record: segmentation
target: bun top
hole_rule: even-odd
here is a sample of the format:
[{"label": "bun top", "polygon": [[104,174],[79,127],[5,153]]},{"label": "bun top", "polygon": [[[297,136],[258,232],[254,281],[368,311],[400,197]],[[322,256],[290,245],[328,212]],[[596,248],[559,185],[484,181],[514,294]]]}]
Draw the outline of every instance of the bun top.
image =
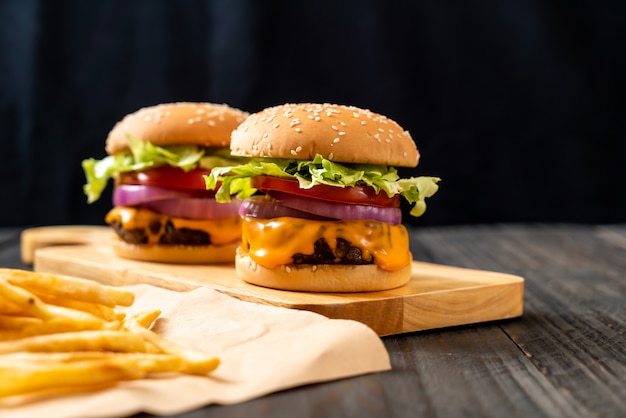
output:
[{"label": "bun top", "polygon": [[223,104],[178,102],[146,107],[126,116],[116,124],[109,134],[106,141],[106,151],[112,155],[120,153],[128,149],[127,134],[144,141],[148,141],[157,146],[182,145],[189,145],[229,147],[231,133],[248,115],[248,113]]},{"label": "bun top", "polygon": [[299,104],[286,104],[268,108],[249,116],[232,134],[231,145],[231,153],[237,156],[283,158],[303,160],[312,160],[317,153],[334,162],[371,164],[392,166],[415,167],[419,159],[419,153],[410,134],[392,120],[382,115],[358,107],[332,104],[322,104],[303,103]]}]

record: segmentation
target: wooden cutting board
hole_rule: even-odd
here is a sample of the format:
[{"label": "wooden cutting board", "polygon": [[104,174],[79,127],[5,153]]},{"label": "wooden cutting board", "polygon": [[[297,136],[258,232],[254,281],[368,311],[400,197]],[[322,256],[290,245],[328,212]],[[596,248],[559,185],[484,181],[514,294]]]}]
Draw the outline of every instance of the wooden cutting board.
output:
[{"label": "wooden cutting board", "polygon": [[178,291],[185,291],[201,286],[207,286],[242,300],[282,307],[312,311],[333,318],[357,320],[369,326],[381,336],[513,318],[523,314],[524,279],[516,275],[448,266],[414,261],[411,281],[403,287],[386,291],[358,293],[312,293],[275,290],[245,283],[237,277],[233,265],[176,265],[129,260],[117,257],[108,244],[113,232],[108,227],[77,226],[26,229],[22,234],[22,257],[25,262],[34,261],[34,271],[68,275],[92,279],[109,285],[125,285],[146,283]]}]

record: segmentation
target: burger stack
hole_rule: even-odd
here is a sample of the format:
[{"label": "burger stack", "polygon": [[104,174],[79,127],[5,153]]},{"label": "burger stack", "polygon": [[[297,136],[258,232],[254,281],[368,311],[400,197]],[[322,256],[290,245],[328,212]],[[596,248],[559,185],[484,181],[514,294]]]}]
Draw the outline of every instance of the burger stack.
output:
[{"label": "burger stack", "polygon": [[[211,122],[197,114],[179,118],[178,124],[220,126],[219,140],[214,140],[207,134],[201,143],[192,140],[193,135],[184,136],[185,129],[179,127],[174,136],[166,134],[163,116],[154,124],[155,113],[149,116],[153,134],[130,128],[131,124],[121,120],[109,136],[106,147],[111,159],[130,154],[134,158],[124,169],[110,172],[100,179],[115,178],[114,208],[105,218],[120,237],[115,245],[119,256],[165,262],[194,262],[202,257],[177,257],[193,246],[200,252],[225,248],[224,255],[204,262],[234,261],[236,272],[245,282],[278,289],[320,292],[358,292],[382,290],[403,286],[411,279],[411,258],[408,231],[402,223],[402,199],[412,205],[411,216],[421,216],[426,208],[425,199],[437,192],[439,177],[400,178],[397,167],[417,167],[420,155],[410,134],[391,119],[365,109],[335,104],[299,103],[270,107],[251,115],[220,105],[227,112]],[[158,170],[166,180],[156,186],[177,194],[154,205],[150,199],[131,199],[127,194],[127,186],[150,185],[141,180],[144,170]],[[134,148],[160,148],[159,155],[176,154],[178,167],[162,160],[152,165],[138,163]],[[93,183],[89,175],[101,161],[87,160],[83,164],[88,180],[86,191],[93,201]],[[182,145],[193,144],[202,155],[176,149]],[[149,113],[144,109],[129,118],[146,120]],[[192,206],[202,199],[212,202],[199,207]],[[194,219],[210,217],[196,225]],[[180,176],[166,172],[175,168]],[[216,150],[218,158],[207,158]],[[154,254],[146,258],[144,251],[150,251]],[[178,232],[161,234],[172,228]],[[188,107],[194,104],[173,104]],[[181,161],[191,161],[183,167]]]}]

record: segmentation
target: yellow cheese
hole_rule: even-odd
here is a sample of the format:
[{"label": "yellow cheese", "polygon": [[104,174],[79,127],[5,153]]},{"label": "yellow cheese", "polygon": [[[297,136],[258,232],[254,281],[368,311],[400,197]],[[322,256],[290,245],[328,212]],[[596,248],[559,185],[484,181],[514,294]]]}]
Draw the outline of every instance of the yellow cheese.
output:
[{"label": "yellow cheese", "polygon": [[109,224],[116,220],[120,221],[124,229],[129,230],[140,228],[144,228],[148,236],[148,240],[147,244],[158,244],[160,236],[167,221],[170,221],[176,229],[186,228],[205,232],[209,234],[212,244],[217,245],[222,245],[238,241],[241,236],[241,218],[238,216],[228,218],[207,220],[200,220],[172,217],[154,212],[144,208],[140,208],[120,206],[116,206],[105,216],[105,221]]},{"label": "yellow cheese", "polygon": [[377,221],[365,220],[315,221],[298,218],[284,217],[268,219],[261,219],[244,216],[242,228],[242,245],[248,249],[251,258],[260,265],[270,268],[293,263],[293,255],[298,253],[309,255],[314,253],[314,244],[317,239],[324,238],[332,250],[335,251],[337,239],[342,238],[361,250],[363,259],[368,259],[373,255],[373,262],[382,269],[390,271],[396,271],[404,267],[411,261],[408,232],[402,224],[392,225]]}]

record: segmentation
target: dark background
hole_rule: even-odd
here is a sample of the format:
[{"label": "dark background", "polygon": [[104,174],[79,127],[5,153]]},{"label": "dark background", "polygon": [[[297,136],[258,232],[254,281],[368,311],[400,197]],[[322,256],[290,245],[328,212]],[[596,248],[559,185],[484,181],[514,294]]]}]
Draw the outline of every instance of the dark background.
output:
[{"label": "dark background", "polygon": [[0,227],[66,224],[100,224],[110,205],[110,192],[90,206],[82,193],[81,159],[105,157],[104,139],[117,120],[141,107],[172,101],[208,101],[227,104],[252,112],[284,102],[333,102],[360,106],[389,116],[411,132],[422,155],[419,167],[402,173],[442,176],[440,192],[429,201],[429,211],[421,218],[409,221],[421,225],[506,222],[559,222],[602,223],[626,221],[626,129],[624,111],[626,56],[626,1],[421,1],[417,0],[293,1],[215,0],[72,1],[0,0]]}]

